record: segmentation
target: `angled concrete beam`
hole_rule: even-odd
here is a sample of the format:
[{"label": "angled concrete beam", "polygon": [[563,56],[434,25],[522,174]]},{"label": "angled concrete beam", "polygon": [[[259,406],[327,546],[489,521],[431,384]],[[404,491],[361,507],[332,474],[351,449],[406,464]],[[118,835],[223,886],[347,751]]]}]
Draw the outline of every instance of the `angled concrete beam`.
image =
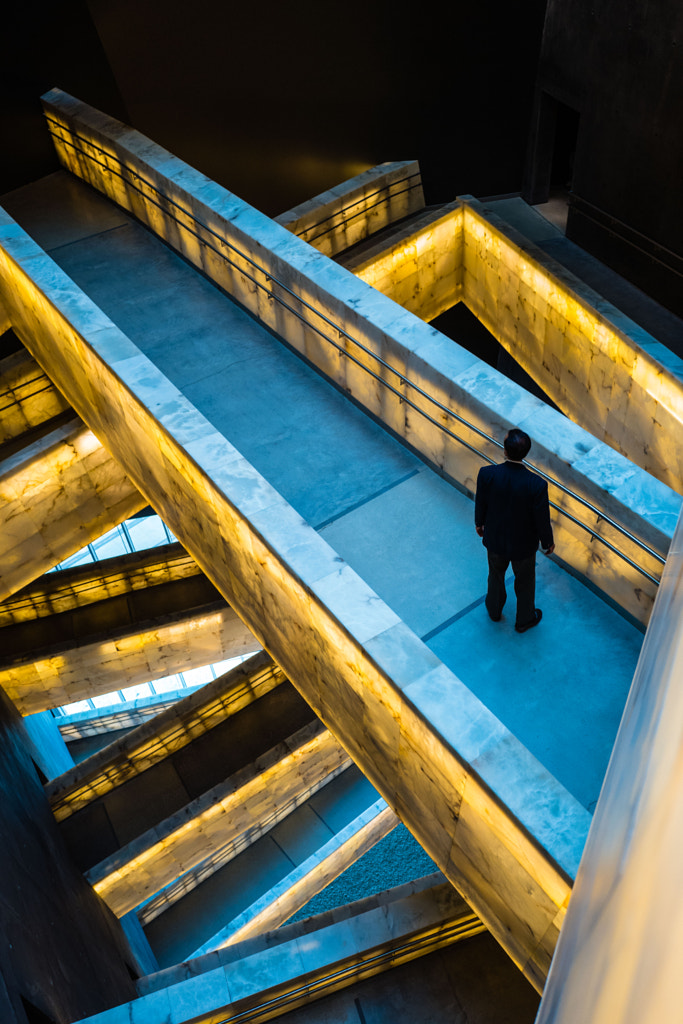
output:
[{"label": "angled concrete beam", "polygon": [[237,943],[279,927],[349,867],[357,861],[398,825],[399,819],[381,797],[301,864],[296,867],[280,881],[193,953],[189,959],[193,959],[207,952]]},{"label": "angled concrete beam", "polygon": [[350,764],[350,758],[329,731],[316,721],[305,727],[287,741],[277,745],[252,764],[241,770],[126,846],[86,873],[87,878],[117,916],[127,913],[221,847],[247,842],[250,835],[261,834],[309,797]]},{"label": "angled concrete beam", "polygon": [[156,716],[127,735],[50,782],[45,788],[57,821],[63,821],[92,802],[172,755],[231,717],[287,679],[266,652],[261,652]]},{"label": "angled concrete beam", "polygon": [[82,421],[76,417],[9,456],[0,463],[0,560],[3,570],[0,586],[0,600],[4,599],[144,507],[146,503],[124,470]]},{"label": "angled concrete beam", "polygon": [[[208,752],[201,743],[205,735],[284,683],[295,693],[265,652],[193,694],[174,707],[46,786],[57,820],[63,821],[97,802],[98,806],[91,824],[93,829],[102,828],[102,813],[108,815],[108,801],[101,799],[119,789],[113,813],[126,816],[125,801],[160,806],[169,803],[160,792],[129,789],[130,781],[165,761],[170,763],[164,777],[171,786],[177,785],[174,755],[193,744],[193,759],[216,759],[216,740]],[[286,919],[395,826],[398,820],[382,800],[372,809],[365,809],[359,819],[331,838],[287,875],[236,923],[234,928],[247,928],[251,935]],[[183,872],[176,885],[165,884],[156,899],[146,903],[143,923],[147,924],[266,833],[284,817],[288,817],[302,801],[286,792],[276,814],[255,820],[249,829],[208,855],[202,844],[198,865],[187,862],[188,845],[182,846]],[[65,835],[67,843],[79,845],[86,819]],[[197,804],[190,801],[179,814],[186,823],[196,815]],[[278,783],[269,777],[264,784],[277,800]],[[176,768],[182,780],[189,763],[185,756]],[[233,746],[231,738],[223,732],[221,742]],[[163,821],[154,826],[155,835],[166,827]],[[237,726],[237,738],[250,726]],[[259,769],[269,761],[267,756],[258,760]],[[265,720],[259,719],[267,735],[270,729]],[[279,700],[280,720],[285,706]],[[190,774],[197,786],[197,776],[191,769]],[[315,793],[315,785],[303,798]],[[335,764],[329,778],[337,774]]]},{"label": "angled concrete beam", "polygon": [[[192,607],[185,586],[176,596],[183,609],[173,613],[164,612],[156,617],[146,617],[119,629],[82,636],[78,646],[67,640],[33,650],[26,648],[13,656],[4,656],[0,674],[0,684],[19,710],[26,715],[85,699],[204,666],[228,658],[251,653],[260,645],[238,615],[221,599]],[[212,584],[202,582],[201,591],[208,590]],[[211,595],[200,593],[196,601]]]},{"label": "angled concrete beam", "polygon": [[[34,623],[34,630],[43,629],[49,635],[51,628],[47,622],[41,627],[37,622],[63,613],[72,612],[110,599],[146,590],[155,586],[203,575],[198,565],[179,543],[175,543],[104,559],[42,576],[0,604],[0,628],[23,623]],[[60,630],[52,630],[57,636]]]},{"label": "angled concrete beam", "polygon": [[0,446],[41,425],[70,409],[67,401],[56,388],[25,349],[0,360]]},{"label": "angled concrete beam", "polygon": [[418,161],[383,162],[276,217],[275,221],[328,256],[334,256],[386,227],[424,207],[424,197]]},{"label": "angled concrete beam", "polygon": [[59,729],[67,744],[80,739],[134,729],[150,720],[162,711],[188,696],[190,692],[202,685],[195,687],[184,687],[126,701],[119,704],[98,708],[89,708],[84,711],[61,715],[57,719]]},{"label": "angled concrete beam", "polygon": [[122,688],[253,651],[259,645],[180,543],[137,552],[45,575],[0,605],[0,683],[25,714]]},{"label": "angled concrete beam", "polygon": [[428,876],[384,893],[228,947],[146,977],[138,983],[139,999],[87,1019],[81,1024],[143,1024],[211,1024],[257,1010],[261,1021],[329,994],[358,980],[484,932],[484,926],[448,884],[440,882],[439,876]]}]

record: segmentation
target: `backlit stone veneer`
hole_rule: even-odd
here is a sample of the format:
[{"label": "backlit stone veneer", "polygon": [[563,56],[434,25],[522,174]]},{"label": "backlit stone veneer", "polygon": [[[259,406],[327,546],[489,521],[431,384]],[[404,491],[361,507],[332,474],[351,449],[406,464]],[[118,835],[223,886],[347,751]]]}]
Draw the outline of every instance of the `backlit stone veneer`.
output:
[{"label": "backlit stone veneer", "polygon": [[[591,817],[285,501],[16,225],[4,214],[0,223],[0,297],[10,302],[14,328],[78,410],[105,436],[145,495],[266,648],[429,853],[469,901],[533,983],[542,988]],[[288,245],[326,259],[280,227],[265,221]],[[385,304],[389,301],[350,275],[348,280]],[[419,322],[391,302],[390,309]]]},{"label": "backlit stone veneer", "polygon": [[142,508],[147,504],[122,467],[82,421],[74,418],[0,462],[0,558],[3,568],[0,584],[0,600],[8,597]]},{"label": "backlit stone veneer", "polygon": [[35,361],[26,351],[22,350],[0,360],[0,390],[2,394],[2,408],[0,412],[0,444],[19,437],[27,431],[69,410],[69,404],[49,380]]},{"label": "backlit stone veneer", "polygon": [[424,198],[419,167],[415,160],[379,164],[275,218],[277,222],[328,256],[333,256],[424,206]]},{"label": "backlit stone veneer", "polygon": [[[154,505],[359,764],[532,981],[541,988],[564,915],[590,816],[273,490],[76,288],[72,293],[55,267],[5,220],[3,280],[19,276],[9,296],[13,323],[40,353],[40,361],[88,419],[101,428]],[[57,93],[47,103],[68,166],[128,208],[369,408],[458,479],[473,482],[477,462],[451,450],[436,427],[427,427],[406,402],[402,372],[489,431],[500,433],[513,422],[526,424],[551,472],[582,483],[664,541],[671,532],[681,501],[592,439],[390,301],[269,220],[131,130]],[[324,313],[398,370],[397,396],[378,385],[349,355],[354,345],[343,334],[338,340],[344,355],[279,304],[279,281],[292,290],[303,316]],[[615,563],[611,576],[646,617],[651,593],[641,605],[633,580]],[[583,534],[576,542],[588,572],[597,561]],[[173,218],[150,202],[156,187],[166,196]],[[230,246],[233,266],[226,264],[215,244],[219,235]],[[46,290],[59,296],[46,315],[39,305]],[[121,160],[135,168],[136,182],[121,180]],[[358,357],[376,369],[374,355]]]},{"label": "backlit stone veneer", "polygon": [[683,361],[603,298],[476,200],[469,198],[396,228],[395,234],[340,261],[354,273],[427,322],[461,300],[569,418],[672,488],[683,493]]}]

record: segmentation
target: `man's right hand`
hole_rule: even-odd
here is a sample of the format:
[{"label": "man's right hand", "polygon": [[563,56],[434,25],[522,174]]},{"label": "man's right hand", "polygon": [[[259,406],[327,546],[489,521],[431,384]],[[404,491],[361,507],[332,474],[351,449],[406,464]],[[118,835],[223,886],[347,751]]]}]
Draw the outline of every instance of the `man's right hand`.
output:
[{"label": "man's right hand", "polygon": [[553,542],[549,548],[545,549],[544,549],[543,553],[547,556],[549,556],[554,552],[555,548],[555,544]]}]

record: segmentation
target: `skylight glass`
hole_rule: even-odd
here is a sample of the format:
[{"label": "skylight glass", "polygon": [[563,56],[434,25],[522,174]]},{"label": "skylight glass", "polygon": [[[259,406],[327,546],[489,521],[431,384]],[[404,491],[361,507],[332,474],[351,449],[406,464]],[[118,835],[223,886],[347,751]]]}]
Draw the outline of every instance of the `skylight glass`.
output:
[{"label": "skylight glass", "polygon": [[[127,705],[140,699],[158,696],[160,703],[164,702],[164,695],[186,689],[194,689],[211,681],[242,662],[252,655],[244,655],[155,680],[128,687],[120,690],[64,705],[52,711],[56,718],[92,712],[94,718],[99,709],[118,706],[119,710],[124,711]],[[146,550],[177,541],[175,537],[157,514],[150,514],[125,521],[55,567],[56,571],[123,554]]]}]

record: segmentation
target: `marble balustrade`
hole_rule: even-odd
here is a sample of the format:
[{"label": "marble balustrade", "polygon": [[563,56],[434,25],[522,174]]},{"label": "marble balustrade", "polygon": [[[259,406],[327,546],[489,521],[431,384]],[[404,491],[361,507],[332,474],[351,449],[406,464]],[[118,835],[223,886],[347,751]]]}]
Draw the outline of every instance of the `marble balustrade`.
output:
[{"label": "marble balustrade", "polygon": [[[108,442],[145,496],[324,721],[449,878],[467,898],[534,985],[542,988],[591,816],[432,653],[163,375],[6,215],[0,217],[0,297],[11,304],[14,328],[75,407]],[[275,224],[287,241],[321,260],[326,259]],[[372,291],[373,301],[390,301]],[[368,288],[349,274],[356,287]]]},{"label": "marble balustrade", "polygon": [[425,206],[419,164],[415,161],[386,162],[373,167],[282,214],[274,220],[328,256],[333,256]]},{"label": "marble balustrade", "polygon": [[683,396],[683,361],[472,196],[396,227],[396,232],[339,261],[357,275],[427,322],[461,300],[568,417],[678,492],[683,489],[679,438]]},{"label": "marble balustrade", "polygon": [[478,318],[564,412],[598,438],[677,491],[683,493],[683,361],[581,281],[475,200],[468,199],[464,208],[463,300]]},{"label": "marble balustrade", "polygon": [[372,848],[398,824],[397,817],[381,797],[342,829],[316,852],[307,858],[280,881],[193,953],[190,960],[213,950],[237,943],[279,927],[323,889]]},{"label": "marble balustrade", "polygon": [[463,206],[458,202],[428,210],[396,226],[392,232],[384,232],[381,238],[357,251],[339,256],[338,262],[355,275],[421,319],[429,322],[462,300],[463,246]]},{"label": "marble balustrade", "polygon": [[[337,982],[326,985],[323,995],[345,986],[343,971],[371,956],[386,953],[388,958],[363,968],[364,977],[420,956],[425,951],[419,940],[426,942],[428,951],[480,934],[484,928],[461,898],[436,874],[319,916],[216,951],[141,979],[138,983],[139,998],[86,1019],[81,1024],[192,1024],[212,1024],[268,999],[284,997],[303,982],[314,982],[335,974]],[[289,1009],[316,998],[315,990],[310,994],[303,993],[297,1002],[288,1002]],[[354,980],[352,971],[346,983]]]},{"label": "marble balustrade", "polygon": [[616,308],[472,196],[409,221],[360,251],[338,261],[408,310],[428,321],[461,300],[570,418],[675,490],[681,492],[681,458],[678,440],[683,388],[683,361]]}]

